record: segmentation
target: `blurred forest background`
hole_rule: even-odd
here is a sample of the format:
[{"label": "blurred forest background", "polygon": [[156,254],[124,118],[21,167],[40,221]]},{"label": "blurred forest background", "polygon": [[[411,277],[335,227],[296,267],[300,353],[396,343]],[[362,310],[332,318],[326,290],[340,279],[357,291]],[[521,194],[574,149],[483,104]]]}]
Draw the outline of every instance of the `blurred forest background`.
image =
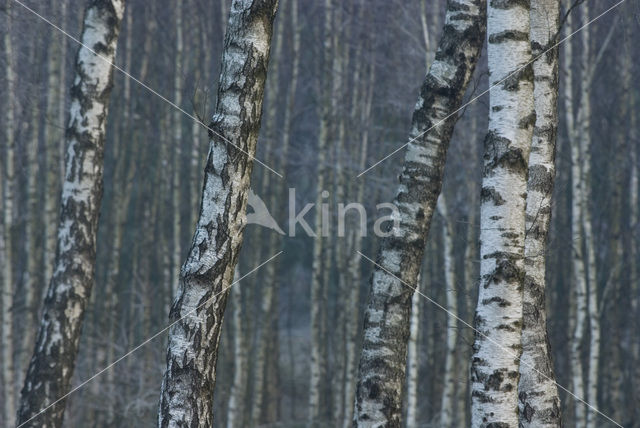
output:
[{"label": "blurred forest background", "polygon": [[[274,33],[257,158],[285,175],[283,180],[260,165],[253,167],[252,190],[263,200],[282,229],[288,231],[289,188],[295,188],[296,212],[327,189],[331,216],[337,216],[337,203],[362,202],[369,213],[368,236],[359,238],[352,223],[344,237],[337,237],[334,221],[319,253],[301,228],[291,237],[250,223],[246,229],[239,270],[243,275],[282,249],[282,256],[233,287],[222,333],[215,401],[218,426],[301,426],[307,421],[310,384],[311,308],[315,305],[322,315],[324,377],[320,389],[324,426],[338,426],[352,411],[353,377],[371,264],[357,255],[357,249],[374,258],[378,243],[372,231],[377,204],[392,201],[403,157],[395,155],[358,178],[358,174],[405,142],[416,97],[442,28],[445,0],[365,0],[336,1],[280,0]],[[557,151],[557,170],[547,268],[548,329],[558,383],[572,390],[572,357],[582,360],[585,382],[595,383],[598,409],[628,427],[640,427],[640,311],[638,171],[640,160],[640,50],[640,2],[629,0],[560,46],[560,122]],[[95,287],[85,321],[73,384],[85,380],[165,326],[179,270],[189,248],[201,194],[203,168],[208,145],[207,130],[121,72],[115,71],[107,131],[103,203],[100,217]],[[42,296],[51,275],[58,219],[65,125],[76,43],[10,0],[0,13],[3,42],[1,84],[3,201],[12,196],[13,208],[2,212],[3,322],[11,318],[13,331],[3,330],[3,347],[9,346],[13,357],[2,361],[1,397],[18,394],[32,350]],[[187,112],[208,121],[213,108],[229,2],[217,0],[129,0],[123,21],[116,64]],[[487,128],[488,94],[463,109],[450,147],[440,209],[431,228],[420,282],[421,291],[472,324],[477,293],[479,213],[483,141]],[[160,384],[165,365],[166,334],[162,334],[69,397],[66,426],[149,426],[155,423]],[[411,332],[415,347],[408,371],[419,394],[410,404],[416,426],[438,426],[443,399],[447,337],[447,314],[419,295]],[[592,218],[593,240],[585,240],[572,229],[572,186],[571,115],[588,99],[591,103],[590,123],[591,149],[588,209]],[[474,332],[458,322],[455,339],[455,387],[450,396],[456,410],[456,427],[468,426],[468,369]],[[84,1],[24,1],[75,38],[80,33]],[[582,338],[575,331],[576,305],[573,264],[578,256],[594,267],[588,279],[591,306]],[[487,90],[486,59],[483,55],[466,98],[471,99]],[[323,285],[322,299],[310,299],[315,256]],[[575,401],[561,389],[565,425],[572,427]],[[584,17],[574,12],[562,28],[565,36],[581,27]],[[614,4],[607,0],[589,0],[591,19]],[[603,333],[598,351],[590,348],[590,328],[597,323]],[[586,377],[593,352],[599,352],[597,379]],[[597,419],[597,427],[614,426],[604,419]],[[233,394],[236,414],[227,410]],[[314,208],[305,218],[313,226]],[[326,133],[319,132],[328,116]],[[9,68],[16,79],[6,79]]]}]

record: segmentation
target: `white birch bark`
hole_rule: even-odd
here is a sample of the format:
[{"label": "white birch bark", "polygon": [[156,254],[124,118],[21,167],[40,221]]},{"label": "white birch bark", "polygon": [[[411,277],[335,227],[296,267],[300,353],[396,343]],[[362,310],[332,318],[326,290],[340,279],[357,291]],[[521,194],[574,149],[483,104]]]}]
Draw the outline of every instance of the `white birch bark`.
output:
[{"label": "white birch bark", "polygon": [[[572,43],[568,42],[563,44],[565,69],[564,100],[565,116],[571,147],[571,181],[572,185],[571,208],[571,233],[573,248],[572,275],[573,291],[572,296],[575,313],[571,321],[571,329],[570,361],[572,384],[572,392],[580,397],[585,397],[582,360],[581,353],[586,321],[587,303],[585,271],[583,256],[582,215],[582,195],[581,162],[579,137],[575,121],[574,99],[573,92],[573,50]],[[586,422],[585,406],[581,403],[574,402],[574,423],[578,426],[585,426]],[[573,30],[572,16],[568,14],[565,26],[565,34],[571,34]]]},{"label": "white birch bark", "polygon": [[173,324],[169,332],[166,362],[158,413],[158,426],[163,427],[192,426],[213,426],[213,393],[216,377],[216,365],[221,327],[228,294],[226,290],[232,281],[245,226],[247,200],[262,111],[262,104],[273,25],[277,4],[276,0],[234,0],[232,4],[225,39],[216,110],[210,125],[210,147],[205,169],[202,199],[198,221],[189,253],[181,270],[179,287],[170,314]]},{"label": "white birch bark", "polygon": [[442,218],[443,253],[445,280],[447,317],[446,327],[445,360],[443,388],[440,411],[440,425],[444,427],[449,427],[453,426],[455,418],[454,410],[456,387],[456,378],[457,374],[456,359],[456,348],[458,328],[457,321],[458,312],[456,282],[455,267],[455,257],[452,236],[452,228],[446,205],[446,201],[442,193],[438,202],[437,208]]},{"label": "white birch bark", "polygon": [[[76,74],[71,91],[70,115],[66,135],[65,174],[61,199],[61,214],[58,232],[55,268],[44,303],[43,313],[34,351],[23,387],[18,418],[24,426],[61,427],[65,406],[65,398],[38,416],[40,411],[63,396],[69,389],[78,348],[83,317],[90,296],[94,278],[97,224],[102,194],[103,161],[106,121],[113,78],[113,67],[108,64],[114,63],[120,23],[124,12],[124,0],[91,0],[85,12],[81,41],[84,45],[79,48],[76,59]],[[101,54],[101,59],[83,46],[88,47]]]},{"label": "white birch bark", "polygon": [[[172,263],[172,275],[171,279],[173,286],[173,295],[175,296],[178,286],[177,278],[179,274],[182,254],[181,235],[181,199],[182,191],[181,186],[182,144],[182,118],[183,113],[177,109],[173,109],[172,124],[173,131],[172,176],[172,209],[173,213],[172,230],[173,234]],[[182,0],[174,0],[175,32],[175,58],[174,81],[174,102],[177,106],[181,106],[182,102],[182,88],[183,36],[182,15],[183,5]]]},{"label": "white birch bark", "polygon": [[3,400],[3,415],[8,426],[13,426],[15,419],[14,340],[13,335],[13,298],[15,289],[13,266],[14,259],[13,250],[14,221],[15,151],[15,122],[14,107],[15,83],[14,60],[11,24],[11,0],[7,0],[5,5],[6,21],[5,32],[3,37],[5,68],[6,95],[3,127],[4,131],[3,174],[1,179],[3,195],[3,231],[2,229],[4,247],[2,275],[2,299],[0,335],[2,352],[1,375],[4,393]]},{"label": "white birch bark", "polygon": [[399,427],[402,413],[402,394],[404,388],[412,290],[404,284],[416,284],[430,223],[441,187],[446,153],[457,115],[438,123],[459,108],[479,55],[485,32],[485,2],[478,0],[448,1],[443,33],[433,62],[423,84],[413,117],[410,135],[414,139],[406,147],[404,167],[399,179],[400,183],[394,202],[400,213],[398,224],[389,231],[391,236],[382,240],[373,274],[370,283],[370,294],[365,314],[362,351],[360,359],[354,421],[354,426],[380,426]]},{"label": "white birch bark", "polygon": [[560,402],[557,389],[546,327],[545,284],[547,241],[551,218],[551,203],[555,174],[555,148],[558,118],[557,100],[558,96],[558,49],[546,52],[559,35],[560,2],[556,0],[533,0],[531,4],[531,45],[534,58],[544,53],[533,65],[536,120],[529,162],[529,175],[527,188],[525,254],[525,275],[523,305],[522,353],[520,369],[520,379],[518,387],[520,424],[521,428],[546,427],[561,427]]},{"label": "white birch bark", "polygon": [[[593,58],[590,52],[590,30],[588,28],[581,32],[582,47],[581,58],[582,65],[581,74],[581,86],[580,129],[581,181],[584,186],[581,199],[582,221],[584,241],[586,252],[588,310],[589,330],[589,354],[587,376],[586,401],[597,408],[598,404],[598,380],[600,348],[600,317],[598,299],[598,282],[595,255],[595,240],[590,205],[592,199],[591,170],[591,97],[590,84]],[[587,410],[586,428],[591,428],[595,426],[598,415],[589,408]],[[583,25],[589,21],[589,3],[585,3],[579,6]]]},{"label": "white birch bark", "polygon": [[533,100],[533,72],[531,61],[529,2],[493,1],[489,3],[487,24],[490,85],[499,84],[491,90],[490,99],[489,131],[485,139],[484,164],[481,197],[481,271],[478,301],[474,322],[476,331],[471,370],[472,396],[471,427],[518,428],[518,404],[517,389],[521,348],[522,306],[524,273],[525,227],[525,202],[527,191],[528,162],[535,119]]},{"label": "white birch bark", "polygon": [[[242,291],[241,287],[236,286],[231,289],[231,296],[233,304],[233,320],[234,372],[232,385],[228,404],[227,423],[227,428],[243,427],[245,415],[245,403],[247,386],[248,354],[247,340],[245,330],[245,319],[246,315],[243,310]],[[235,279],[240,278],[239,270],[236,267]]]},{"label": "white birch bark", "polygon": [[418,394],[419,366],[420,358],[418,350],[421,326],[421,307],[422,297],[417,291],[420,291],[421,280],[419,274],[417,279],[418,289],[412,296],[412,306],[410,318],[410,333],[408,345],[407,362],[407,409],[405,425],[407,428],[417,426],[418,418]]}]

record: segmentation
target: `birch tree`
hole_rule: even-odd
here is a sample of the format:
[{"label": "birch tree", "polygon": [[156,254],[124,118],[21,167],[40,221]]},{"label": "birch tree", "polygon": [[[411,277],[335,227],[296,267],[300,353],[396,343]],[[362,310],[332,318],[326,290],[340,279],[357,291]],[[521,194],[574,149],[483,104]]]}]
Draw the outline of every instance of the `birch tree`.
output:
[{"label": "birch tree", "polygon": [[491,427],[518,428],[518,406],[517,387],[520,363],[525,243],[525,200],[527,192],[527,178],[528,162],[535,120],[533,100],[533,72],[531,62],[529,2],[493,2],[489,4],[487,16],[489,82],[491,86],[490,101],[489,128],[484,147],[484,165],[481,195],[481,216],[480,249],[481,269],[479,291],[474,323],[476,332],[471,367],[471,427]]},{"label": "birch tree", "polygon": [[76,74],[71,91],[71,104],[66,135],[65,175],[60,203],[61,207],[54,272],[46,295],[34,352],[27,373],[21,397],[18,419],[20,426],[59,427],[62,423],[66,394],[69,389],[77,354],[83,318],[94,280],[97,225],[102,193],[103,160],[106,122],[113,78],[113,70],[120,23],[123,17],[125,4],[123,0],[92,0],[85,11],[81,42],[76,59]]},{"label": "birch tree", "polygon": [[443,194],[441,194],[437,207],[442,219],[443,252],[445,280],[447,317],[446,326],[445,362],[443,388],[440,411],[440,422],[441,426],[453,426],[454,420],[454,410],[456,386],[456,347],[458,327],[457,322],[458,313],[454,251],[452,235],[452,228],[447,210],[446,201]]},{"label": "birch tree", "polygon": [[216,108],[211,125],[209,153],[207,158],[199,217],[189,253],[180,273],[179,288],[169,315],[172,322],[167,349],[167,366],[163,379],[158,414],[158,426],[212,426],[213,389],[216,381],[216,365],[221,327],[228,294],[226,290],[231,283],[243,237],[250,178],[260,125],[263,98],[273,25],[277,4],[276,0],[234,0],[231,7],[224,45]]},{"label": "birch tree", "polygon": [[560,0],[533,0],[531,4],[531,44],[533,57],[538,59],[533,63],[534,85],[534,100],[536,119],[529,162],[529,174],[527,187],[525,252],[523,305],[522,352],[518,390],[520,427],[557,427],[561,426],[560,402],[556,385],[546,326],[545,285],[547,242],[551,217],[551,202],[555,173],[555,148],[558,118],[557,102],[558,92],[558,48],[549,49],[559,36]]},{"label": "birch tree", "polygon": [[3,200],[2,208],[3,218],[3,228],[0,246],[4,246],[4,255],[0,250],[0,256],[3,256],[1,325],[0,332],[2,347],[2,356],[1,375],[4,393],[3,402],[3,414],[8,425],[13,425],[15,418],[15,390],[13,321],[15,278],[13,269],[14,227],[15,159],[15,117],[14,113],[15,79],[13,44],[11,36],[11,0],[6,1],[6,29],[3,38],[5,67],[6,97],[3,126],[4,130],[4,139],[3,166],[1,179]]},{"label": "birch tree", "polygon": [[331,111],[331,80],[327,77],[328,71],[332,69],[332,0],[324,0],[324,42],[322,59],[324,74],[321,81],[321,98],[320,127],[318,136],[316,180],[316,206],[314,224],[313,256],[311,284],[311,349],[309,399],[308,405],[309,409],[308,417],[311,424],[320,417],[323,408],[327,406],[323,383],[327,377],[327,353],[324,330],[326,323],[325,278],[326,266],[322,266],[326,251],[324,239],[326,234],[322,227],[322,210],[318,208],[326,201],[322,198],[327,196],[325,185],[327,140],[329,139]]},{"label": "birch tree", "polygon": [[409,142],[406,149],[404,165],[394,203],[400,212],[399,222],[389,231],[390,235],[382,240],[370,285],[370,295],[365,313],[362,350],[359,366],[359,376],[356,394],[354,424],[358,426],[399,426],[402,412],[402,394],[404,386],[412,291],[405,284],[416,284],[428,231],[441,186],[446,153],[462,98],[473,73],[485,35],[485,2],[478,0],[465,0],[460,2],[448,1],[443,35],[439,43],[435,58],[423,83],[413,116]]},{"label": "birch tree", "polygon": [[[572,335],[570,350],[570,356],[572,375],[572,392],[580,397],[584,397],[583,367],[581,353],[582,342],[584,335],[586,319],[587,303],[585,276],[585,269],[583,257],[582,224],[582,190],[580,149],[577,129],[574,119],[573,76],[572,64],[573,56],[573,48],[571,42],[563,44],[565,68],[565,91],[564,95],[565,109],[565,121],[568,131],[571,147],[571,233],[573,248],[572,279],[573,286],[572,295],[573,304],[575,311],[570,328]],[[584,426],[586,422],[585,408],[582,404],[575,402],[574,423],[578,426]],[[565,34],[571,34],[573,26],[573,16],[567,15]]]}]

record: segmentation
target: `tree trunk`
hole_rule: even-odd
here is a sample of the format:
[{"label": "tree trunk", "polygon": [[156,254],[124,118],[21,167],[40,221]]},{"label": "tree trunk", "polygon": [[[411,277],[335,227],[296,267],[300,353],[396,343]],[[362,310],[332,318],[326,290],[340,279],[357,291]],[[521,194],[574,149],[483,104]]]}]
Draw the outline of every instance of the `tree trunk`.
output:
[{"label": "tree trunk", "polygon": [[[242,291],[240,287],[237,286],[231,289],[231,296],[233,303],[234,355],[234,371],[233,382],[228,405],[227,428],[244,427],[245,415],[245,405],[247,385],[248,355],[248,350],[245,325],[245,320],[246,314],[243,308]],[[235,279],[240,278],[239,270],[236,268]]]},{"label": "tree trunk", "polygon": [[435,59],[423,84],[413,117],[410,135],[412,139],[406,150],[404,166],[394,204],[398,207],[400,214],[398,227],[390,230],[390,236],[382,240],[370,285],[370,295],[365,314],[362,351],[360,361],[354,420],[356,426],[380,426],[399,427],[402,413],[402,397],[404,386],[412,290],[404,284],[416,284],[432,215],[440,192],[447,148],[464,94],[478,59],[485,35],[485,2],[478,0],[465,0],[447,3],[446,21]]},{"label": "tree trunk", "polygon": [[[251,425],[257,426],[265,422],[264,417],[264,409],[266,400],[268,361],[271,357],[268,352],[277,330],[277,318],[274,310],[277,306],[276,262],[265,266],[264,285],[260,298],[260,307],[259,320],[255,328],[257,339],[257,351],[252,359],[253,372],[252,381],[254,385],[251,410]],[[282,169],[284,162],[272,153],[279,145],[275,143],[278,134],[277,129],[277,108],[276,99],[279,94],[280,74],[280,62],[283,58],[282,54],[284,19],[279,18],[275,28],[273,53],[272,54],[273,60],[270,68],[265,105],[266,107],[264,129],[268,139],[267,146],[267,158],[270,164]],[[267,257],[277,252],[280,244],[278,235],[273,231],[265,231],[264,237],[267,242]],[[269,170],[263,169],[260,182],[264,183],[264,190],[269,190],[269,184],[274,177]],[[279,200],[276,196],[277,192],[271,191],[269,201],[269,207],[273,208],[277,206]],[[256,245],[255,255],[261,255],[260,246]],[[279,8],[282,12],[284,2],[280,0]]]},{"label": "tree trunk", "polygon": [[[583,374],[583,367],[581,353],[586,321],[587,303],[585,276],[585,269],[583,256],[582,215],[582,195],[581,158],[578,132],[575,123],[574,99],[573,94],[573,72],[572,68],[573,52],[572,43],[569,41],[563,44],[565,65],[565,108],[567,129],[571,146],[571,178],[572,188],[571,211],[571,240],[573,244],[573,254],[572,273],[573,291],[572,295],[575,314],[571,319],[571,327],[570,363],[572,374],[572,392],[579,397],[585,397]],[[574,402],[574,426],[585,426],[586,422],[585,406],[579,402]],[[565,34],[572,34],[572,15],[567,15]]]},{"label": "tree trunk", "polygon": [[556,385],[546,325],[545,286],[547,243],[551,218],[551,204],[555,175],[555,149],[558,119],[557,101],[558,93],[558,52],[556,48],[546,52],[555,42],[559,31],[560,5],[559,0],[534,0],[531,4],[531,45],[534,58],[544,53],[542,57],[533,63],[536,120],[529,162],[529,176],[527,185],[525,255],[525,276],[523,302],[522,353],[518,388],[520,425],[524,428],[543,427],[561,427],[560,402]]},{"label": "tree trunk", "polygon": [[456,366],[456,348],[458,328],[457,323],[458,312],[455,267],[455,254],[453,246],[452,229],[444,195],[441,194],[437,208],[442,218],[443,226],[443,248],[442,248],[444,263],[446,296],[446,306],[447,310],[445,362],[443,388],[440,412],[440,425],[444,427],[452,427],[454,423],[454,408],[455,400],[457,367]]},{"label": "tree trunk", "polygon": [[527,189],[528,162],[535,119],[533,100],[533,73],[531,59],[529,6],[523,3],[494,1],[489,4],[487,25],[488,41],[488,60],[491,90],[490,101],[489,130],[485,140],[484,163],[481,197],[481,271],[478,301],[474,322],[476,331],[471,370],[472,405],[471,409],[472,427],[518,428],[518,403],[517,388],[521,350],[522,308],[524,277],[525,233],[525,201]]},{"label": "tree trunk", "polygon": [[418,426],[418,411],[419,407],[418,400],[418,392],[420,357],[418,351],[421,326],[421,308],[422,296],[419,294],[421,281],[419,275],[417,280],[418,288],[412,297],[412,306],[410,318],[410,333],[408,345],[407,364],[407,408],[405,426],[409,428]]},{"label": "tree trunk", "polygon": [[[592,200],[591,169],[591,98],[590,77],[593,59],[590,53],[590,38],[589,30],[583,30],[581,34],[582,43],[581,98],[580,134],[581,172],[581,181],[584,188],[581,199],[582,223],[586,253],[587,271],[586,282],[587,286],[589,330],[589,353],[586,394],[586,402],[598,408],[598,399],[597,395],[599,379],[598,380],[600,345],[600,324],[598,294],[598,283],[595,254],[595,241],[591,211],[589,205]],[[590,407],[587,412],[586,428],[593,428],[598,415]],[[580,5],[583,26],[589,21],[589,3]]]},{"label": "tree trunk", "polygon": [[4,115],[4,142],[2,186],[3,194],[3,225],[2,236],[4,247],[2,277],[2,313],[0,334],[2,347],[2,381],[4,393],[3,402],[3,411],[4,419],[8,426],[13,426],[15,419],[15,390],[13,320],[13,302],[15,282],[13,270],[14,226],[15,156],[15,106],[14,102],[15,90],[15,81],[13,47],[11,25],[11,0],[6,0],[6,23],[5,32],[3,37],[5,62],[6,101]]},{"label": "tree trunk", "polygon": [[[181,245],[181,194],[182,196],[181,181],[182,173],[181,166],[183,165],[182,158],[182,125],[183,113],[177,109],[173,109],[172,113],[173,141],[171,145],[173,147],[172,160],[172,212],[173,216],[172,221],[172,225],[173,237],[171,281],[173,285],[173,295],[176,295],[178,284],[177,276],[179,275],[180,265],[182,256]],[[183,7],[182,0],[175,0],[175,6],[174,15],[176,19],[175,28],[176,32],[175,51],[174,88],[174,103],[181,108],[182,100],[182,82],[184,78],[182,74],[183,52],[183,40],[182,15]]]},{"label": "tree trunk", "polygon": [[96,232],[102,194],[103,161],[106,121],[113,78],[113,68],[109,63],[114,63],[120,23],[124,12],[124,1],[93,0],[86,9],[82,34],[82,43],[100,54],[101,59],[82,45],[78,51],[76,62],[76,76],[71,91],[71,103],[69,123],[66,133],[67,154],[65,159],[66,169],[61,200],[61,215],[59,224],[55,268],[44,303],[43,314],[34,352],[25,380],[18,417],[21,426],[58,427],[62,424],[65,400],[77,355],[84,312],[91,293],[94,277],[96,246]]},{"label": "tree trunk", "polygon": [[310,368],[309,405],[308,418],[311,426],[320,418],[323,410],[327,408],[325,385],[327,377],[327,362],[328,358],[324,332],[326,323],[325,278],[328,267],[324,266],[325,248],[321,205],[327,201],[322,198],[328,196],[325,187],[327,141],[329,137],[329,131],[331,115],[331,81],[329,77],[332,69],[333,50],[331,40],[333,28],[332,9],[332,0],[325,0],[323,67],[323,75],[321,85],[321,96],[320,128],[318,137],[316,180],[316,205],[314,225],[314,238],[311,288],[311,353]]},{"label": "tree trunk", "polygon": [[[52,29],[50,45],[48,49],[48,76],[44,133],[46,165],[45,177],[44,240],[43,250],[44,264],[44,281],[49,281],[53,273],[56,248],[56,228],[60,213],[59,199],[61,183],[61,176],[64,172],[61,167],[61,150],[64,133],[58,130],[63,128],[65,117],[65,107],[66,85],[66,38],[60,36]],[[59,11],[63,25],[66,16],[67,2],[52,2],[52,9]]]},{"label": "tree trunk", "polygon": [[172,322],[167,349],[167,366],[163,380],[158,415],[159,426],[213,426],[213,390],[216,378],[216,365],[221,326],[228,293],[242,242],[250,180],[262,112],[262,104],[273,25],[277,4],[274,0],[251,1],[245,0],[233,0],[225,40],[216,111],[211,124],[209,155],[207,159],[199,217],[191,248],[181,270],[179,287],[169,316]]},{"label": "tree trunk", "polygon": [[[353,422],[355,392],[358,363],[357,347],[359,339],[359,310],[352,310],[347,312],[346,323],[346,338],[344,407],[345,411],[342,423],[342,428],[350,428]],[[351,231],[348,246],[351,254],[347,254],[348,283],[350,284],[348,301],[359,306],[360,300],[360,290],[362,274],[361,269],[361,258],[359,254],[362,250],[363,236],[360,230],[354,227]],[[364,98],[362,110],[362,131],[360,135],[361,142],[359,148],[359,170],[364,170],[369,147],[369,129],[368,125],[370,121],[375,77],[375,65],[371,64],[364,90]],[[360,180],[356,185],[356,201],[363,201],[365,180]]]}]

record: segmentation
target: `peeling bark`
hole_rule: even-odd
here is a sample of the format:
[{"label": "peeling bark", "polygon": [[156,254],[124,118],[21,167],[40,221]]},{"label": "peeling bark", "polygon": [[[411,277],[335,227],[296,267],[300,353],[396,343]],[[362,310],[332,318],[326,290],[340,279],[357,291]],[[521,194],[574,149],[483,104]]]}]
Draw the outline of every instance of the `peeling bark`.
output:
[{"label": "peeling bark", "polygon": [[276,0],[234,0],[232,4],[225,39],[216,110],[211,125],[209,154],[206,163],[199,217],[189,254],[181,269],[179,287],[170,314],[171,321],[176,323],[170,329],[166,360],[167,366],[163,379],[158,415],[159,427],[186,427],[213,426],[213,391],[216,379],[216,365],[221,328],[228,292],[223,292],[231,283],[243,237],[250,178],[262,113],[262,105],[273,26],[277,5]]},{"label": "peeling bark", "polygon": [[106,122],[114,68],[104,61],[114,62],[120,25],[124,12],[124,0],[92,0],[85,11],[81,42],[105,58],[99,58],[82,45],[78,51],[76,62],[76,75],[71,90],[70,116],[66,133],[65,175],[63,185],[54,272],[45,298],[42,318],[34,351],[23,387],[18,419],[23,426],[60,427],[63,419],[65,398],[39,415],[40,411],[62,397],[68,392],[76,358],[84,314],[93,287],[96,251],[96,233],[102,193],[103,160]]},{"label": "peeling bark", "polygon": [[[520,426],[524,428],[561,426],[560,404],[546,326],[545,285],[547,242],[551,218],[551,201],[555,176],[555,149],[558,121],[557,99],[558,95],[558,49],[554,48],[533,63],[536,121],[529,160],[529,174],[527,187],[525,251],[522,342],[523,348],[518,389]],[[533,58],[537,58],[554,43],[559,32],[560,4],[559,0],[533,0],[531,4],[531,42]]]},{"label": "peeling bark", "polygon": [[[402,413],[402,396],[404,387],[412,291],[401,282],[416,284],[430,223],[441,187],[446,153],[457,116],[453,116],[431,129],[437,123],[458,109],[478,59],[485,35],[485,2],[480,0],[448,1],[443,34],[428,74],[422,86],[413,116],[410,137],[416,138],[407,147],[398,190],[394,202],[400,213],[397,229],[390,230],[391,236],[383,239],[376,260],[382,267],[375,267],[370,281],[370,294],[365,314],[362,351],[360,359],[354,421],[356,426],[376,426],[399,427]],[[401,280],[388,274],[386,269]]]},{"label": "peeling bark", "polygon": [[476,330],[471,367],[471,426],[475,428],[483,427],[518,428],[518,404],[517,389],[520,366],[525,244],[525,204],[527,193],[528,162],[535,120],[533,97],[533,73],[531,61],[529,2],[493,1],[489,3],[487,24],[488,42],[488,63],[492,88],[490,98],[489,130],[485,140],[483,177],[481,195],[481,270],[479,292],[474,324]]}]

